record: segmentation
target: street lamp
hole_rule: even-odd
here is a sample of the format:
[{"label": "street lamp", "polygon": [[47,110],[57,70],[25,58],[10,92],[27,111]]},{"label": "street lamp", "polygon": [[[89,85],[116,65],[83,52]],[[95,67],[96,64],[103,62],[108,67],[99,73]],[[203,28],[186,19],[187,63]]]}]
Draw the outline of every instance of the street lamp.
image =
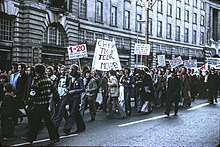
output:
[{"label": "street lamp", "polygon": [[[146,12],[146,18],[145,22],[146,20],[146,24],[145,39],[145,44],[148,44],[148,25],[149,11],[149,7],[151,7],[155,4],[156,0],[136,0],[137,4],[140,4],[142,7],[145,6]],[[148,65],[148,55],[146,61],[147,59],[147,67]]]},{"label": "street lamp", "polygon": [[[136,29],[137,33],[136,44],[138,44],[138,34],[139,28],[138,30],[139,26],[138,28],[139,25],[138,24],[142,22],[145,22],[145,20],[136,20]],[[138,64],[138,54],[136,54],[136,68]],[[142,54],[141,56],[141,65],[142,63]],[[136,47],[137,47],[137,46],[136,45]]]}]

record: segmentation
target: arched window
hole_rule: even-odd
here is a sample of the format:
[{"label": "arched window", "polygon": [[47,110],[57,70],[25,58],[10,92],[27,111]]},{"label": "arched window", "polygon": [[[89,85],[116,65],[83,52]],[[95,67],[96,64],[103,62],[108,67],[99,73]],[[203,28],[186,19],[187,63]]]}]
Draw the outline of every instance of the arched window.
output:
[{"label": "arched window", "polygon": [[44,31],[44,35],[43,42],[47,44],[56,45],[63,46],[65,43],[65,34],[64,30],[61,26],[60,24],[53,24],[49,26],[48,26],[45,32]]}]

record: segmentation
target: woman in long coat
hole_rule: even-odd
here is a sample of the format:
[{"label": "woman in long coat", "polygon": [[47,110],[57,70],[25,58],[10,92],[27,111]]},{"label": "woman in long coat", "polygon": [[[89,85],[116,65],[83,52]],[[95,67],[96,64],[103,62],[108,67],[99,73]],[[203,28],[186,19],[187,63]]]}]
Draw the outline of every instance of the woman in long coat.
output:
[{"label": "woman in long coat", "polygon": [[183,106],[185,107],[189,107],[191,104],[191,99],[190,84],[190,79],[188,73],[187,75],[187,71],[186,67],[182,67],[181,72],[180,78],[181,84],[181,95],[183,99]]}]

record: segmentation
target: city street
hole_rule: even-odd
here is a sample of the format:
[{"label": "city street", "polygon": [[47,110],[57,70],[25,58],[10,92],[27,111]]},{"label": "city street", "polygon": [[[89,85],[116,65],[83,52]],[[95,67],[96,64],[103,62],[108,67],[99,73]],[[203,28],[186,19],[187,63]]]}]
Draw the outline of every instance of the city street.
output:
[{"label": "city street", "polygon": [[[90,121],[89,113],[86,113],[85,120],[87,127],[87,131],[77,134],[72,134],[67,136],[62,132],[63,124],[61,126],[59,130],[60,136],[60,142],[55,145],[60,146],[132,146],[201,146],[212,147],[217,146],[220,140],[220,102],[218,98],[218,104],[211,105],[204,99],[196,99],[192,104],[191,108],[180,108],[179,111],[178,116],[173,116],[172,111],[171,112],[171,116],[168,118],[164,113],[164,107],[154,110],[151,114],[143,115],[139,114],[134,110],[130,117],[123,119],[118,118],[116,114],[114,119],[109,119],[105,118],[105,113],[98,109],[96,121]],[[9,145],[18,146],[25,145],[29,144],[18,137],[25,136],[27,121],[25,117],[25,120],[19,124],[16,128],[15,133],[15,140],[11,141],[7,141],[1,142],[5,145]],[[39,133],[38,138],[39,139],[32,144],[34,146],[47,145],[49,141],[47,132],[46,127],[41,131]]]}]

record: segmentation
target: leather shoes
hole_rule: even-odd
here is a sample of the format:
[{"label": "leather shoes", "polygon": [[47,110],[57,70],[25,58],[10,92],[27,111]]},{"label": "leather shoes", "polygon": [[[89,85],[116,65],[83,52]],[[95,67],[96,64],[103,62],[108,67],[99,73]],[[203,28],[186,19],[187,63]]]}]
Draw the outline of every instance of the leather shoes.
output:
[{"label": "leather shoes", "polygon": [[66,135],[70,135],[70,130],[64,129],[63,131]]},{"label": "leather shoes", "polygon": [[21,139],[30,143],[31,145],[33,142],[34,141],[30,141],[27,137],[20,137]]},{"label": "leather shoes", "polygon": [[163,112],[168,116],[169,116],[169,113],[167,112]]},{"label": "leather shoes", "polygon": [[73,133],[78,133],[83,132],[86,130],[84,129],[78,129]]},{"label": "leather shoes", "polygon": [[58,142],[59,142],[59,139],[54,139],[56,140],[52,140],[49,144],[48,142],[48,145],[53,145]]}]

